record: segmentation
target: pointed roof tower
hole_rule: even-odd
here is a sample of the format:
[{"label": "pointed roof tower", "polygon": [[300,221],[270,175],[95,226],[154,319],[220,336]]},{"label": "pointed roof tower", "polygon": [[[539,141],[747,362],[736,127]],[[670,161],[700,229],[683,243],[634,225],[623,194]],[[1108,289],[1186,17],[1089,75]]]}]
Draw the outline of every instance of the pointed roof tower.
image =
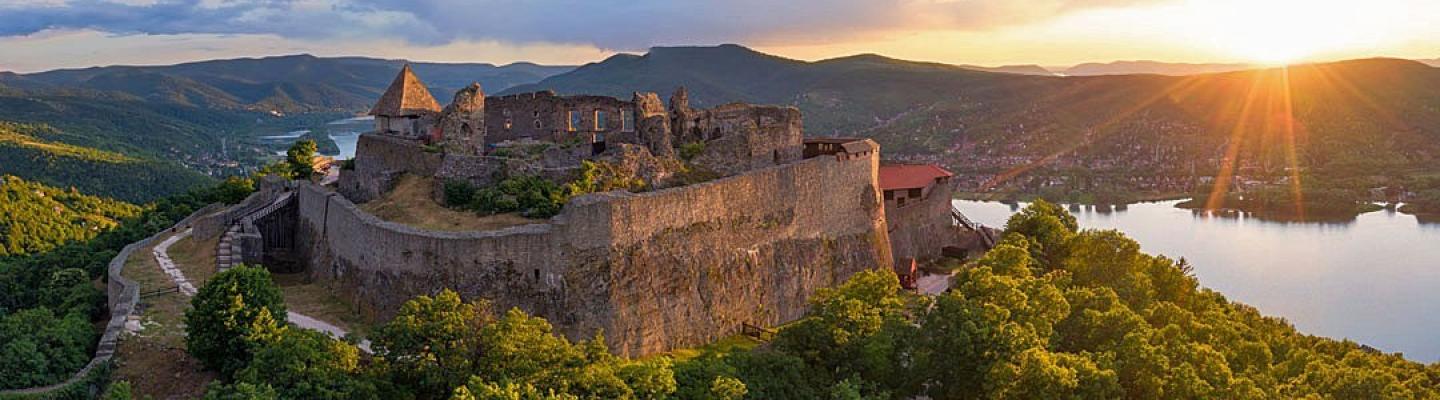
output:
[{"label": "pointed roof tower", "polygon": [[417,116],[427,113],[439,112],[441,108],[428,89],[414,73],[410,65],[406,64],[368,114],[374,116],[398,117],[407,116]]}]

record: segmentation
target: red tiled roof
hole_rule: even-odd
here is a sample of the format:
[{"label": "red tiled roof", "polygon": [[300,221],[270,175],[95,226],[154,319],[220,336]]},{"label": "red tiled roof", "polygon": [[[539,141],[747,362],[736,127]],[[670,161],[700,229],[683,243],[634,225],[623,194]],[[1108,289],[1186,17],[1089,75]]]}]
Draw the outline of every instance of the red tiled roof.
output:
[{"label": "red tiled roof", "polygon": [[879,183],[882,191],[921,188],[931,186],[937,178],[953,177],[953,173],[933,164],[898,164],[896,165],[881,165],[878,174]]}]

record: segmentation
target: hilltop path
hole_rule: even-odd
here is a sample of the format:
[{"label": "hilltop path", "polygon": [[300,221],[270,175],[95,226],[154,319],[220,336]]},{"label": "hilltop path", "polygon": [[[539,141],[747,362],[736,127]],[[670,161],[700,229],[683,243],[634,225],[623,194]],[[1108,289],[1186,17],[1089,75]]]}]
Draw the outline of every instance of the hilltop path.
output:
[{"label": "hilltop path", "polygon": [[[165,273],[172,278],[179,288],[181,293],[188,297],[193,297],[198,291],[175,264],[168,254],[169,247],[192,234],[193,229],[187,229],[168,238],[154,248],[153,255],[155,259]],[[321,331],[337,338],[343,338],[348,332],[344,329],[321,320],[295,312],[289,311],[287,322],[303,328]],[[356,346],[366,353],[372,353],[369,340],[363,340]]]}]

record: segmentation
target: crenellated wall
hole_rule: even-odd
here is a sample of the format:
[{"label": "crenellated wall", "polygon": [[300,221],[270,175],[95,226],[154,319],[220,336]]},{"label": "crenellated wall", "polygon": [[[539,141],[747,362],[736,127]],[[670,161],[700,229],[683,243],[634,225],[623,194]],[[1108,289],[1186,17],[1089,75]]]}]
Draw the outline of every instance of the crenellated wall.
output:
[{"label": "crenellated wall", "polygon": [[517,307],[550,320],[560,331],[573,338],[589,337],[602,329],[615,351],[634,356],[703,344],[736,332],[742,322],[772,325],[800,318],[813,291],[835,285],[862,270],[892,266],[882,202],[876,183],[878,151],[827,155],[764,168],[704,183],[646,193],[610,192],[574,198],[559,216],[535,224],[484,232],[435,232],[377,219],[336,193],[306,183],[297,188],[299,217],[296,252],[308,263],[311,277],[331,285],[372,317],[389,318],[405,300],[451,287],[467,298],[489,298],[502,308]]}]

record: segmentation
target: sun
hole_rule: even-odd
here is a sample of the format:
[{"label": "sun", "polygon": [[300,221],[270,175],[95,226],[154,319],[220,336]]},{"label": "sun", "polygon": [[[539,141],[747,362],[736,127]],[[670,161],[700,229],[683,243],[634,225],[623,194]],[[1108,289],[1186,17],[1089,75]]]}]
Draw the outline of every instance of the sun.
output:
[{"label": "sun", "polygon": [[1207,43],[1217,52],[1258,63],[1275,65],[1299,62],[1320,54],[1339,52],[1374,42],[1376,33],[1384,29],[1373,29],[1356,18],[1357,9],[1352,3],[1309,0],[1191,0],[1188,9],[1195,13],[1188,18],[1193,36]]}]

